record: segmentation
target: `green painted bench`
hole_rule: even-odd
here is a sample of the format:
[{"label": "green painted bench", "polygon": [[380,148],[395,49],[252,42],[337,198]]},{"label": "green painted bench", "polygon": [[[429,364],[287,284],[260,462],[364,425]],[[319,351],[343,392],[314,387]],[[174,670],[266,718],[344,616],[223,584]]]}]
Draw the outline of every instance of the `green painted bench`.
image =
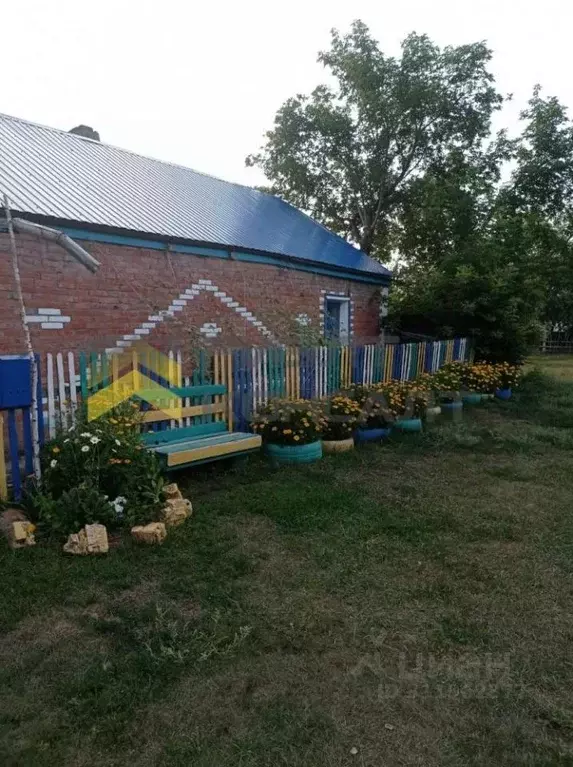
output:
[{"label": "green painted bench", "polygon": [[[157,404],[166,408],[167,412],[157,409],[142,412],[142,437],[145,445],[159,457],[166,471],[172,471],[190,466],[233,457],[243,456],[261,448],[261,436],[248,433],[231,431],[225,416],[232,418],[227,395],[227,388],[223,385],[216,384],[185,387],[172,387],[173,398]],[[200,404],[183,405],[177,413],[178,418],[173,418],[174,410],[169,411],[180,404],[180,399]],[[139,394],[145,400],[145,391]]]}]

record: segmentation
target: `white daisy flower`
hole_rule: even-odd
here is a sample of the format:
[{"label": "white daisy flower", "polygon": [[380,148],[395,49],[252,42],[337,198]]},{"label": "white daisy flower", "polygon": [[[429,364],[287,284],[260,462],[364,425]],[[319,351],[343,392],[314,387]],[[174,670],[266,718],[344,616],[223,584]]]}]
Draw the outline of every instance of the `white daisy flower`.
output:
[{"label": "white daisy flower", "polygon": [[93,436],[89,439],[92,444],[96,444],[100,442],[101,440],[99,437]]},{"label": "white daisy flower", "polygon": [[56,459],[52,459],[50,463],[50,467],[53,468],[55,468],[57,464],[57,460]]},{"label": "white daisy flower", "polygon": [[62,442],[66,443],[70,441],[70,438],[67,438]]},{"label": "white daisy flower", "polygon": [[81,449],[82,452],[88,452],[90,449],[88,445],[83,445]]},{"label": "white daisy flower", "polygon": [[91,433],[87,432],[84,432],[80,434],[81,437],[85,437],[88,438],[92,436]]},{"label": "white daisy flower", "polygon": [[116,445],[120,446],[121,444],[121,442],[117,439],[115,439],[115,441]]}]

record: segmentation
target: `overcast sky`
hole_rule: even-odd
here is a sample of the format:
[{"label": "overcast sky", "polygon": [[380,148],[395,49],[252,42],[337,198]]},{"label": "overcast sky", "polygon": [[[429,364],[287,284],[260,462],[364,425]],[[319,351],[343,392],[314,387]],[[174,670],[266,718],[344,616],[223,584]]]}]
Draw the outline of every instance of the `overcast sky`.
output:
[{"label": "overcast sky", "polygon": [[501,91],[514,93],[514,102],[506,108],[502,123],[516,130],[518,114],[530,95],[533,85],[540,81],[546,94],[558,96],[569,107],[573,106],[573,78],[571,70],[571,34],[573,14],[572,0],[546,0],[542,2],[511,0],[407,0],[389,3],[382,0],[289,0],[283,3],[261,0],[200,0],[148,2],[144,0],[23,0],[2,5],[2,81],[0,87],[0,111],[66,130],[82,122],[99,130],[103,141],[161,159],[172,161],[230,180],[253,185],[263,181],[257,170],[244,168],[244,156],[257,149],[279,106],[289,95],[309,91],[325,78],[323,68],[316,63],[317,51],[328,47],[331,27],[347,30],[353,18],[362,18],[387,52],[398,53],[400,41],[411,31],[426,33],[441,45],[487,40],[494,53],[492,68]]}]

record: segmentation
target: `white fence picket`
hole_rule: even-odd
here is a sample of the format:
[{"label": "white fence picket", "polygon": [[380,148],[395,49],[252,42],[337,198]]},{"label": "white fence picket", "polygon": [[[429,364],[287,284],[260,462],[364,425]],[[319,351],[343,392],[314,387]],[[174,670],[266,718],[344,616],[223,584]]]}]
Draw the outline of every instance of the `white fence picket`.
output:
[{"label": "white fence picket", "polygon": [[50,439],[56,436],[55,400],[54,391],[54,375],[53,356],[49,352],[47,355],[47,398],[48,420],[47,428]]}]

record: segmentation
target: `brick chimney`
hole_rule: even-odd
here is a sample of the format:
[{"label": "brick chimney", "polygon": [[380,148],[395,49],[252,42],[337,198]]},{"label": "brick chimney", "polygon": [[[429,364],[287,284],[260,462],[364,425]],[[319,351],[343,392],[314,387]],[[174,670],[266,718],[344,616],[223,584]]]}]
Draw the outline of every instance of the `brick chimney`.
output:
[{"label": "brick chimney", "polygon": [[100,141],[100,136],[98,132],[89,126],[81,124],[71,129],[69,133],[77,135],[97,141]]}]

